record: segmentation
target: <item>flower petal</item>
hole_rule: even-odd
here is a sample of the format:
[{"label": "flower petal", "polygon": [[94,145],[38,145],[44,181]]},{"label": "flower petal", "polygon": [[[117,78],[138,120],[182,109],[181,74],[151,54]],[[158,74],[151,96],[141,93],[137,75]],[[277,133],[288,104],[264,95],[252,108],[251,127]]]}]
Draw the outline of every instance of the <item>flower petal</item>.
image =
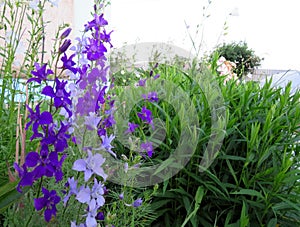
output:
[{"label": "flower petal", "polygon": [[36,152],[29,152],[26,157],[25,161],[25,165],[28,167],[35,167],[38,163],[38,162],[40,159],[40,157],[38,153]]},{"label": "flower petal", "polygon": [[78,171],[85,171],[86,169],[86,163],[84,159],[79,159],[75,161],[73,165],[72,169]]},{"label": "flower petal", "polygon": [[53,122],[53,119],[51,113],[47,111],[45,111],[40,115],[39,122],[41,124],[49,124]]},{"label": "flower petal", "polygon": [[55,94],[52,87],[51,86],[48,86],[44,87],[44,88],[41,93],[47,96],[49,96],[53,98],[55,97]]}]

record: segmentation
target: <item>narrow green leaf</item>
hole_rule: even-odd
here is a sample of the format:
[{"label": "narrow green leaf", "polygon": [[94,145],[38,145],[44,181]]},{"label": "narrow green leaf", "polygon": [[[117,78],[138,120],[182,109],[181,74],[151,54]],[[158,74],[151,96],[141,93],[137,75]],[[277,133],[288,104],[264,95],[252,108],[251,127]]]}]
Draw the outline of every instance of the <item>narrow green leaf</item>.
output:
[{"label": "narrow green leaf", "polygon": [[243,205],[241,213],[240,222],[240,227],[247,227],[249,224],[249,219],[246,205],[244,201],[243,200]]},{"label": "narrow green leaf", "polygon": [[255,190],[249,189],[241,189],[240,191],[229,193],[231,194],[246,195],[255,196],[259,198],[264,199],[263,195],[259,192]]}]

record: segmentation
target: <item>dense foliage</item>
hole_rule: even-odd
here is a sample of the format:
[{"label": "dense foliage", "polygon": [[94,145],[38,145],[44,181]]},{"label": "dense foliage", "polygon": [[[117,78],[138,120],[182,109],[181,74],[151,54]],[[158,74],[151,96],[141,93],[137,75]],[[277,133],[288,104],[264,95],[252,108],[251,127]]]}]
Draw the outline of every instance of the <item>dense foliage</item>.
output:
[{"label": "dense foliage", "polygon": [[235,63],[236,64],[236,68],[234,70],[238,77],[243,77],[241,76],[246,75],[250,72],[251,73],[255,67],[260,66],[261,62],[263,59],[256,55],[254,50],[253,50],[249,48],[247,43],[245,42],[231,42],[233,43],[225,44],[225,43],[217,47],[214,51],[212,55],[213,57],[214,53],[218,53],[220,57],[221,56],[225,57],[225,59]]}]

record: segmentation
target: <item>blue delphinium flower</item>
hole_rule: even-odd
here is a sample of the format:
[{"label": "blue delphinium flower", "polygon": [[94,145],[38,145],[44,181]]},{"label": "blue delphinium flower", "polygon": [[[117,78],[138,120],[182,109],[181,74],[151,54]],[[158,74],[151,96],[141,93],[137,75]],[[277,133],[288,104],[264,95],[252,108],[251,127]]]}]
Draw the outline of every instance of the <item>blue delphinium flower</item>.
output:
[{"label": "blue delphinium flower", "polygon": [[21,187],[29,186],[33,186],[32,185],[34,181],[34,174],[32,172],[28,172],[27,167],[24,163],[21,168],[17,163],[14,163],[14,169],[17,171],[20,178],[20,180],[16,188],[18,192],[22,193]]},{"label": "blue delphinium flower", "polygon": [[97,113],[92,113],[92,112],[88,115],[90,116],[85,116],[85,120],[84,124],[86,125],[88,130],[96,130],[98,129],[98,125],[101,120],[101,117],[99,117],[95,114]]},{"label": "blue delphinium flower", "polygon": [[86,53],[87,55],[87,59],[91,61],[94,61],[100,59],[103,55],[104,57],[104,53],[108,51],[107,50],[103,43],[102,43],[97,40],[91,38],[87,40],[89,41],[89,43],[86,47],[86,50],[82,53]]},{"label": "blue delphinium flower", "polygon": [[82,203],[86,203],[89,204],[94,200],[96,203],[97,208],[98,208],[104,205],[105,201],[104,196],[103,198],[104,192],[104,186],[100,182],[99,183],[95,177],[94,180],[94,184],[91,190],[88,186],[83,186],[79,189],[77,194],[76,199]]},{"label": "blue delphinium flower", "polygon": [[153,151],[154,153],[153,149],[152,142],[144,142],[146,143],[141,143],[141,150],[142,152],[146,152],[149,158],[150,156],[150,159],[153,155]]},{"label": "blue delphinium flower", "polygon": [[136,208],[142,205],[142,201],[143,202],[141,198],[139,198],[135,200],[132,204],[132,206]]},{"label": "blue delphinium flower", "polygon": [[28,130],[29,126],[33,124],[32,128],[33,134],[30,139],[32,140],[35,138],[41,137],[44,135],[38,131],[38,128],[42,125],[48,125],[52,123],[53,122],[53,118],[50,112],[46,111],[40,113],[40,104],[41,103],[37,104],[35,108],[35,113],[27,104],[27,108],[29,111],[29,115],[28,117],[30,120],[26,125],[25,129]]},{"label": "blue delphinium flower", "polygon": [[146,95],[147,94],[142,94],[142,96],[144,99],[149,101],[150,102],[157,102],[159,100],[156,92],[150,92]]},{"label": "blue delphinium flower", "polygon": [[104,26],[108,25],[107,19],[106,21],[104,18],[104,14],[99,15],[95,14],[94,15],[94,19],[91,21],[87,23],[89,24],[85,25],[85,29],[86,31],[89,30],[96,29],[94,30],[99,30],[100,27],[104,27]]},{"label": "blue delphinium flower", "polygon": [[54,91],[53,87],[49,86],[44,87],[43,91],[42,89],[42,94],[43,94],[50,97],[54,99],[54,105],[56,108],[60,108],[63,107],[68,113],[70,118],[72,116],[72,112],[70,109],[72,102],[70,98],[70,92],[67,92],[65,88],[67,83],[69,82],[65,81],[61,81],[57,78],[56,77],[55,82],[56,86]]},{"label": "blue delphinium flower", "polygon": [[105,150],[116,158],[116,154],[112,151],[113,146],[111,145],[112,141],[115,137],[114,135],[110,135],[109,138],[106,133],[105,135],[101,136],[102,142],[101,148],[105,149]]},{"label": "blue delphinium flower", "polygon": [[34,206],[38,211],[43,209],[44,208],[45,208],[44,215],[45,220],[48,222],[50,221],[52,216],[56,216],[57,209],[56,208],[56,203],[57,205],[60,201],[60,197],[57,194],[55,190],[50,191],[50,192],[45,188],[43,186],[42,191],[43,195],[44,193],[44,197],[34,199]]},{"label": "blue delphinium flower", "polygon": [[76,54],[71,55],[69,58],[67,56],[65,52],[64,55],[61,59],[61,60],[63,63],[63,69],[67,69],[71,71],[75,74],[77,73],[77,68],[73,67],[77,64],[72,60],[73,58],[73,56],[74,58]]},{"label": "blue delphinium flower", "polygon": [[141,112],[138,112],[137,114],[140,119],[145,122],[151,125],[153,125],[153,123],[152,112],[144,106],[143,105]]},{"label": "blue delphinium flower", "polygon": [[68,182],[67,182],[66,186],[69,187],[69,191],[65,197],[64,198],[63,200],[65,207],[69,199],[72,195],[77,195],[78,191],[77,186],[78,181],[74,179],[76,178],[73,177],[72,178],[68,178]]},{"label": "blue delphinium flower", "polygon": [[107,177],[107,176],[104,172],[103,168],[101,167],[105,160],[101,154],[97,153],[94,156],[90,150],[88,152],[88,157],[85,159],[79,159],[74,162],[72,169],[78,171],[83,171],[84,173],[84,180],[87,182],[93,174],[95,174],[102,177],[105,181]]},{"label": "blue delphinium flower", "polygon": [[34,63],[36,70],[37,71],[31,71],[31,74],[36,77],[31,78],[26,82],[29,83],[33,81],[34,81],[40,84],[41,82],[46,80],[48,76],[49,75],[53,74],[53,71],[51,69],[47,69],[46,71],[47,64],[43,64],[43,66],[39,66],[41,65],[38,63]]},{"label": "blue delphinium flower", "polygon": [[134,123],[128,122],[128,130],[127,128],[126,133],[132,133],[136,130],[135,129],[139,127],[139,125]]},{"label": "blue delphinium flower", "polygon": [[65,150],[68,146],[68,141],[71,137],[71,136],[68,132],[70,125],[68,124],[64,124],[61,120],[60,125],[59,129],[55,124],[53,124],[49,125],[47,133],[47,137],[45,137],[40,141],[48,145],[54,145],[55,151],[57,152],[61,152]]}]

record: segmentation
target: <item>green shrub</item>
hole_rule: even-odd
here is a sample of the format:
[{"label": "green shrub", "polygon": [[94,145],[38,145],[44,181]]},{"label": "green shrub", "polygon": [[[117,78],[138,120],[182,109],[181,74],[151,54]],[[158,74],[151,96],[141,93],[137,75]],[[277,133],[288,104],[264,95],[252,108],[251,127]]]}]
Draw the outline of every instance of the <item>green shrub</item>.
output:
[{"label": "green shrub", "polygon": [[217,47],[214,52],[211,56],[211,59],[215,52],[216,52],[221,56],[225,57],[225,59],[235,63],[237,68],[233,71],[238,75],[236,76],[241,77],[253,71],[254,68],[261,65],[262,58],[258,57],[253,50],[249,48],[246,42],[238,42],[240,43],[232,42],[234,43],[227,44],[223,44]]},{"label": "green shrub", "polygon": [[[223,95],[227,114],[227,120],[226,135],[218,155],[210,168],[202,172],[199,171],[201,161],[211,133],[211,112],[207,100],[211,97],[206,97],[200,86],[193,82],[193,72],[185,73],[172,66],[161,65],[158,70],[162,78],[172,81],[178,85],[178,89],[183,89],[193,100],[198,113],[200,134],[197,149],[189,163],[175,176],[163,182],[151,205],[159,217],[152,226],[254,226],[275,226],[276,222],[282,226],[300,226],[299,211],[300,195],[299,144],[300,106],[299,102],[300,92],[290,95],[290,84],[285,90],[272,88],[268,82],[262,88],[255,82],[250,82],[238,84],[234,81],[230,81],[224,86],[221,77],[217,78]],[[161,158],[165,152],[172,152],[177,143],[180,136],[171,132],[181,133],[176,128],[178,124],[176,117],[171,110],[165,141],[156,151]],[[200,77],[206,77],[203,73]],[[165,109],[166,115],[169,109]],[[173,124],[173,118],[177,123]]]}]

